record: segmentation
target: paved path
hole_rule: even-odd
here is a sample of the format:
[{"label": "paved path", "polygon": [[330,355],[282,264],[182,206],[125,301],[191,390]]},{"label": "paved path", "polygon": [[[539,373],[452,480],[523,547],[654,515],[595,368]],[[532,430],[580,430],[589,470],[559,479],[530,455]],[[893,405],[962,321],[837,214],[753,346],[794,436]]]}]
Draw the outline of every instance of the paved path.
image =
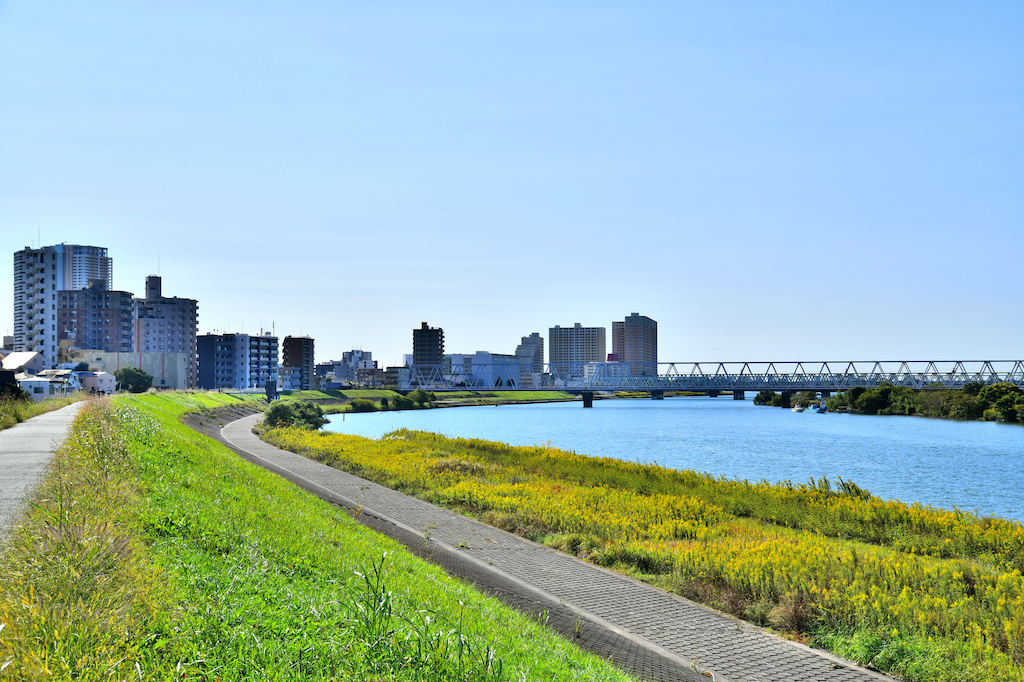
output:
[{"label": "paved path", "polygon": [[824,652],[780,638],[764,630],[647,585],[357,477],[261,442],[250,430],[263,416],[258,414],[227,424],[220,436],[240,454],[325,499],[350,509],[361,522],[401,541],[411,549],[525,612],[545,616],[550,625],[572,639],[646,680],[716,680],[720,682],[874,682],[892,679]]},{"label": "paved path", "polygon": [[55,451],[66,437],[72,421],[83,404],[81,401],[60,409],[39,415],[0,432],[0,538],[6,535],[31,496],[36,484],[52,458]]}]

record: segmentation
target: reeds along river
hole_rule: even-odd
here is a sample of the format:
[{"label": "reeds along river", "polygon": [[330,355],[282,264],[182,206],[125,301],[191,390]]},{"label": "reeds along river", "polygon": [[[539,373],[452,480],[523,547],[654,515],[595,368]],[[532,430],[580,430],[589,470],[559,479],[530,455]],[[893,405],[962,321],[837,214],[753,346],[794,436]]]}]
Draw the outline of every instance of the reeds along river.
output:
[{"label": "reeds along river", "polygon": [[701,471],[728,478],[806,483],[811,477],[850,480],[879,497],[1024,521],[1024,425],[953,421],[900,416],[795,413],[787,409],[754,406],[751,402],[723,397],[596,401],[593,409],[583,409],[579,402],[354,414],[334,415],[324,429],[376,438],[401,427],[526,446],[546,444],[578,453]]}]

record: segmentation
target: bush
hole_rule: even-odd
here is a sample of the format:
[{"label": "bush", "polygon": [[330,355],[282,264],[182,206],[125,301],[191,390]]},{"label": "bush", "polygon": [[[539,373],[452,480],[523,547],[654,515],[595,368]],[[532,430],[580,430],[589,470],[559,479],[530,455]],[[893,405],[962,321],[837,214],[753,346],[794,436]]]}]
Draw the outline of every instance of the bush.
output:
[{"label": "bush", "polygon": [[317,404],[307,401],[289,402],[275,401],[265,413],[263,422],[272,427],[295,426],[311,430],[317,430],[328,421],[323,416],[322,408]]},{"label": "bush", "polygon": [[355,398],[350,403],[350,409],[354,412],[372,412],[377,411],[378,407],[377,404],[370,400],[359,398]]},{"label": "bush", "polygon": [[773,399],[776,395],[775,391],[763,390],[757,393],[753,400],[753,405],[766,406],[771,405]]},{"label": "bush", "polygon": [[380,401],[380,409],[383,410],[388,410],[389,408],[389,402],[387,398],[388,397],[382,397]]}]

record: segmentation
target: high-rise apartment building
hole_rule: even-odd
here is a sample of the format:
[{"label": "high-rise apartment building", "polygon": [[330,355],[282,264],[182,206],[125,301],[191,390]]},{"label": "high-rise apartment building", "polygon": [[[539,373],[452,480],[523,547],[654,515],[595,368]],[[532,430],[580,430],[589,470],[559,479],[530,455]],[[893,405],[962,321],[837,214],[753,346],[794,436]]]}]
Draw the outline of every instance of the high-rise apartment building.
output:
[{"label": "high-rise apartment building", "polygon": [[38,248],[27,247],[14,253],[14,350],[19,351],[35,351],[43,355],[45,367],[51,367],[57,362],[58,338],[58,292],[85,289],[91,280],[98,279],[105,282],[107,289],[112,289],[112,260],[107,254],[107,249],[102,247],[61,244]]},{"label": "high-rise apartment building", "polygon": [[564,328],[557,325],[549,329],[549,364],[560,364],[569,363],[576,364],[598,362],[604,362],[606,353],[606,327],[582,327],[580,323],[576,323],[573,327]]},{"label": "high-rise apartment building", "polygon": [[283,367],[292,367],[298,369],[298,380],[299,390],[313,390],[313,385],[315,360],[314,359],[314,339],[308,336],[296,337],[286,336],[283,342],[282,349],[283,359],[281,363]]},{"label": "high-rise apartment building", "polygon": [[444,360],[444,333],[442,328],[430,328],[427,323],[423,322],[420,329],[413,329],[413,344],[412,365],[441,365]]},{"label": "high-rise apartment building", "polygon": [[648,317],[633,313],[622,321],[613,321],[613,342],[612,351],[617,361],[627,363],[631,375],[636,376],[657,374],[657,344],[658,338],[656,321]]},{"label": "high-rise apartment building", "polygon": [[188,355],[187,372],[187,388],[195,388],[197,384],[197,359],[198,304],[196,300],[176,297],[165,297],[162,293],[162,279],[158,276],[149,276],[146,280],[146,297],[135,299],[135,318],[133,322],[133,353],[184,353]]},{"label": "high-rise apartment building", "polygon": [[132,330],[134,310],[134,297],[129,291],[109,291],[106,280],[93,278],[85,289],[65,290],[58,291],[57,333],[59,345],[79,349],[86,349],[126,353],[132,351]]},{"label": "high-rise apartment building", "polygon": [[240,390],[265,388],[268,381],[277,383],[279,371],[278,359],[279,339],[268,331],[259,335],[237,334],[206,334],[197,338],[198,360],[198,373],[197,384],[199,388],[210,389],[231,388]]},{"label": "high-rise apartment building", "polygon": [[521,343],[517,346],[515,354],[519,361],[519,386],[523,388],[538,387],[539,383],[534,379],[539,379],[538,375],[543,372],[544,356],[544,338],[536,332],[522,338]]}]

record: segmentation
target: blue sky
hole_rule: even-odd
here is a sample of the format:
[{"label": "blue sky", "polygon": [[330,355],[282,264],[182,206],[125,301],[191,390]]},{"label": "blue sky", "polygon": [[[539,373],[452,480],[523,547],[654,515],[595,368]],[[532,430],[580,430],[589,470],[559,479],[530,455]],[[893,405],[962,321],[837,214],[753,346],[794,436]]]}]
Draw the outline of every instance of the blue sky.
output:
[{"label": "blue sky", "polygon": [[[107,246],[114,259],[114,287],[138,292],[159,263],[166,293],[200,300],[200,329],[313,335],[321,361],[358,346],[389,365],[411,350],[411,330],[423,321],[444,327],[449,352],[512,352],[521,336],[556,325],[607,326],[634,311],[659,320],[661,360],[1018,359],[1024,355],[1021,274],[1024,237],[1024,5],[1018,2],[310,3],[59,3],[0,1],[0,234],[9,254],[38,240]],[[0,321],[5,332],[13,325],[11,255],[0,260]]]}]

